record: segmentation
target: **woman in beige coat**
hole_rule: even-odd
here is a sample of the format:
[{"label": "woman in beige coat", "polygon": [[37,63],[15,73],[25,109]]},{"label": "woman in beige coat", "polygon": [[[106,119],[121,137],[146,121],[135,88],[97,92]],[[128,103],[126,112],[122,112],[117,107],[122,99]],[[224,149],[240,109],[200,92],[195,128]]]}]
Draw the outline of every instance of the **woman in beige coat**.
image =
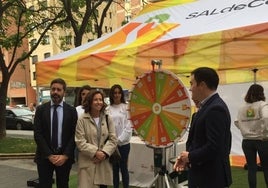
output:
[{"label": "woman in beige coat", "polygon": [[85,106],[84,104],[85,112],[78,120],[76,130],[75,136],[75,140],[77,147],[79,151],[78,158],[78,187],[81,188],[89,187],[92,188],[105,188],[109,185],[113,185],[112,176],[112,167],[110,163],[108,158],[114,151],[117,145],[117,140],[115,132],[115,128],[112,120],[108,116],[108,125],[107,125],[105,110],[104,96],[102,92],[98,90],[92,90],[87,96]]}]

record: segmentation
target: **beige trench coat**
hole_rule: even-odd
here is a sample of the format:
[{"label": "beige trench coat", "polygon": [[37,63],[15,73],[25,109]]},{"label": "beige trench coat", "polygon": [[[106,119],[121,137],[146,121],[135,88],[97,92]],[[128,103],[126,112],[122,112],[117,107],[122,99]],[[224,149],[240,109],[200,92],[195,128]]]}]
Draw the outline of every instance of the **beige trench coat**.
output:
[{"label": "beige trench coat", "polygon": [[[77,147],[79,151],[78,158],[78,187],[81,188],[89,187],[92,188],[97,188],[99,184],[108,185],[112,185],[113,181],[112,180],[112,167],[110,163],[108,158],[100,163],[95,165],[92,160],[95,154],[98,149],[102,150],[110,156],[114,151],[117,145],[117,138],[115,132],[115,128],[113,123],[110,117],[108,117],[109,133],[107,127],[105,114],[101,114],[100,118],[100,122],[101,130],[100,138],[98,140],[97,131],[97,127],[94,122],[93,118],[88,113],[84,113],[78,120],[77,123],[75,135],[75,140]],[[108,138],[107,142],[104,141]]]}]

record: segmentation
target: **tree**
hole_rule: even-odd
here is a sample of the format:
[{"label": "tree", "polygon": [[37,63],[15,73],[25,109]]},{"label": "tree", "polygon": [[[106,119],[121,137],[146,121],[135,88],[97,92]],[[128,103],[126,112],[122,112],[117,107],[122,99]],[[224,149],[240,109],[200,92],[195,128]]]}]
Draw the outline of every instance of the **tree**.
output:
[{"label": "tree", "polygon": [[[0,139],[6,137],[6,127],[5,114],[7,93],[9,81],[17,66],[27,62],[30,56],[42,41],[47,32],[57,27],[72,29],[75,37],[75,47],[82,45],[82,40],[85,33],[91,33],[96,32],[97,38],[102,37],[102,29],[105,17],[108,10],[112,3],[116,3],[119,5],[125,1],[121,0],[65,0],[55,1],[55,4],[49,5],[44,1],[36,0],[34,6],[27,6],[27,1],[19,0],[11,0],[7,1],[0,1],[0,68],[2,79],[0,90]],[[28,47],[28,39],[32,37],[34,32],[38,32],[38,38],[34,35],[37,40]]]},{"label": "tree", "polygon": [[[25,2],[18,0],[11,0],[7,1],[0,1],[0,69],[1,73],[0,100],[0,140],[6,136],[6,127],[5,114],[7,93],[9,81],[17,66],[26,63],[34,50],[35,50],[42,40],[48,30],[51,29],[54,24],[61,22],[60,18],[64,17],[63,10],[56,7],[47,8],[43,2],[39,3],[34,7],[27,7]],[[39,37],[34,45],[32,43],[30,50],[28,47],[28,38],[32,35],[34,31],[38,31]]]},{"label": "tree", "polygon": [[120,4],[119,5],[125,1],[121,0],[116,0],[118,1],[112,0],[71,0],[73,1],[67,0],[60,0],[63,6],[66,16],[66,22],[62,22],[59,26],[63,28],[72,28],[72,29],[74,33],[75,42],[74,43],[75,47],[77,47],[81,45],[84,34],[87,33],[91,32],[92,33],[96,32],[97,38],[101,37],[102,35],[102,29],[104,21],[106,14],[110,7],[112,3]]}]

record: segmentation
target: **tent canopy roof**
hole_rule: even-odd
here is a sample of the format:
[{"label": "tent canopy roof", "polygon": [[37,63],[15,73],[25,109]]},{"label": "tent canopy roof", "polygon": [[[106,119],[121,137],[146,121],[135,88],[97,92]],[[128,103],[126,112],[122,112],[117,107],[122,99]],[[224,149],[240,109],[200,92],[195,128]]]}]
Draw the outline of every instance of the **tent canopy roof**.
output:
[{"label": "tent canopy roof", "polygon": [[[51,57],[41,62],[37,63],[37,84],[40,86],[48,86],[51,80],[56,77],[61,77],[66,80],[69,86],[80,86],[83,84],[89,84],[98,87],[109,87],[116,83],[122,84],[126,88],[130,88],[137,77],[144,73],[152,70],[151,60],[162,60],[163,63],[161,68],[172,71],[187,85],[190,72],[197,67],[204,66],[215,68],[219,72],[221,84],[245,82],[253,82],[256,76],[259,81],[268,79],[268,21],[266,14],[268,10],[268,4],[263,1],[245,0],[208,0],[192,1],[188,0],[180,1],[171,0],[152,4],[143,10],[139,16],[121,28],[96,40],[66,52]],[[258,70],[255,75],[253,70]]]}]

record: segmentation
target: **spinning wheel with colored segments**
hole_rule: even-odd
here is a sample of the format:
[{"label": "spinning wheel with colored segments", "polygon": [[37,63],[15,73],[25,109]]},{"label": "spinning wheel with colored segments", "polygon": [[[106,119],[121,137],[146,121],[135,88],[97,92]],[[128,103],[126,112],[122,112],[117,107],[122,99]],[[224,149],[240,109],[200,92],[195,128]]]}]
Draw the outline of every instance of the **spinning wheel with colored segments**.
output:
[{"label": "spinning wheel with colored segments", "polygon": [[178,78],[172,72],[161,70],[156,70],[143,74],[135,83],[132,91],[131,92],[129,107],[130,115],[130,120],[132,121],[133,127],[137,132],[140,137],[144,140],[147,145],[154,147],[159,147],[159,148],[171,146],[176,139],[181,137],[185,132],[190,120],[191,112],[191,103],[186,89]]}]

